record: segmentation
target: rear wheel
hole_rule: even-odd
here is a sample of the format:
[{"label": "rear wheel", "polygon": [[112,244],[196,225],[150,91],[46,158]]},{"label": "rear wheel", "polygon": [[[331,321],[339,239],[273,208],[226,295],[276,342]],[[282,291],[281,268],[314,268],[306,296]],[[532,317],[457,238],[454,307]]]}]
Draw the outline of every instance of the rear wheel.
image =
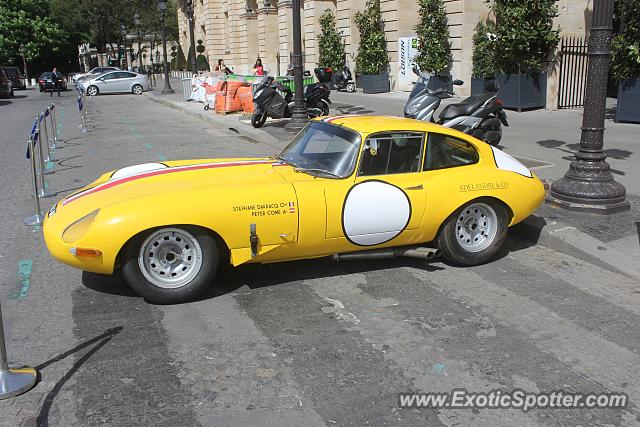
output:
[{"label": "rear wheel", "polygon": [[325,100],[321,100],[320,102],[319,100],[318,108],[320,108],[322,112],[322,116],[328,116],[329,114],[329,109],[330,111],[329,105]]},{"label": "rear wheel", "polygon": [[140,95],[143,93],[143,88],[141,85],[137,84],[133,86],[132,89],[133,94]]},{"label": "rear wheel", "polygon": [[200,295],[207,289],[215,275],[220,259],[220,253],[214,237],[203,230],[195,227],[177,226],[157,228],[137,236],[128,243],[124,251],[123,275],[131,288],[150,302],[160,304],[173,304],[189,301]]},{"label": "rear wheel", "polygon": [[267,116],[266,112],[261,109],[257,108],[253,113],[251,117],[251,123],[254,128],[259,128],[263,126],[266,121],[267,117]]},{"label": "rear wheel", "polygon": [[96,96],[99,92],[99,91],[97,87],[92,85],[87,88],[87,94],[91,96]]},{"label": "rear wheel", "polygon": [[447,220],[438,237],[438,246],[447,260],[456,265],[467,266],[482,264],[494,258],[504,242],[507,234],[508,224],[508,214],[506,208],[501,203],[487,199],[480,199],[471,202],[461,208]]}]

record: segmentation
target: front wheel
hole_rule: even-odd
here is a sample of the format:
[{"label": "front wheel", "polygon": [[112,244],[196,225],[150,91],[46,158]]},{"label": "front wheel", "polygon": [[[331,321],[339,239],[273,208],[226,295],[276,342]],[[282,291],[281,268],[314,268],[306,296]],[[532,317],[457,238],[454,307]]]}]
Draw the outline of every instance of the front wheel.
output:
[{"label": "front wheel", "polygon": [[220,258],[220,253],[214,237],[205,231],[194,227],[177,226],[157,228],[136,237],[129,242],[124,250],[123,276],[133,290],[150,302],[158,304],[174,304],[192,300],[203,293],[207,289],[216,273]]},{"label": "front wheel", "polygon": [[253,113],[251,117],[251,123],[254,128],[259,128],[263,126],[266,121],[267,116],[267,112],[260,110],[262,109],[256,109]]},{"label": "front wheel", "polygon": [[354,82],[351,82],[346,85],[346,91],[350,93],[352,93],[356,91],[356,87]]},{"label": "front wheel", "polygon": [[504,242],[506,238],[508,226],[508,214],[504,205],[492,200],[480,199],[471,202],[461,208],[454,214],[449,217],[438,237],[438,246],[447,261],[462,266],[470,266],[482,264],[494,258]]},{"label": "front wheel", "polygon": [[89,86],[87,89],[87,94],[91,96],[96,96],[99,92],[98,88],[95,86]]},{"label": "front wheel", "polygon": [[143,87],[140,85],[137,84],[133,86],[132,89],[133,94],[137,95],[141,95],[143,92]]}]

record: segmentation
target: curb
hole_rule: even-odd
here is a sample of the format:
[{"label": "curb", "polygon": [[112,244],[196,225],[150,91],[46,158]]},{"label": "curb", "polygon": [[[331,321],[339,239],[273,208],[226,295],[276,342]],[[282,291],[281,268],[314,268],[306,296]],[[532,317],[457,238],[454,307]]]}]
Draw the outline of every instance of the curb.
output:
[{"label": "curb", "polygon": [[613,271],[640,280],[640,270],[637,259],[581,231],[574,227],[555,221],[547,221],[540,216],[532,215],[524,221],[510,229],[515,235],[529,242],[545,246],[555,251],[569,255],[605,269]]},{"label": "curb", "polygon": [[160,96],[151,95],[148,93],[144,93],[147,98],[157,103],[161,104],[197,118],[206,120],[213,123],[218,126],[234,131],[244,136],[274,147],[274,148],[283,149],[283,141],[281,141],[266,131],[247,126],[238,119],[235,127],[235,123],[227,118],[220,117],[215,114],[204,112],[206,111],[198,112],[193,110],[182,105],[183,101],[178,102],[158,97]]}]

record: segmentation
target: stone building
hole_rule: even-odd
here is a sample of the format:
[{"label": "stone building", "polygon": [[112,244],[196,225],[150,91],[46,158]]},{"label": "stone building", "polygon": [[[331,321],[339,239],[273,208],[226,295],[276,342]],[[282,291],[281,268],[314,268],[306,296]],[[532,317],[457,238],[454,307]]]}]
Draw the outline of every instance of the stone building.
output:
[{"label": "stone building", "polygon": [[[224,58],[227,66],[231,66],[238,74],[249,74],[256,58],[260,57],[265,67],[272,74],[285,74],[292,49],[292,0],[194,0],[194,14],[195,38],[203,40],[212,70],[218,58]],[[305,68],[310,70],[316,66],[318,55],[316,37],[320,32],[319,19],[324,10],[331,9],[336,15],[338,28],[344,35],[349,64],[353,71],[359,39],[358,30],[354,23],[354,14],[365,7],[366,0],[300,0],[303,4],[302,19]],[[469,93],[472,67],[472,36],[476,23],[491,17],[485,0],[445,0],[449,23],[453,62],[451,72],[454,77],[465,81],[465,85],[456,91],[463,96]],[[400,38],[415,36],[414,26],[418,23],[418,2],[414,0],[380,0],[390,61],[391,90],[400,90],[398,79],[398,42]],[[555,24],[561,28],[562,35],[584,35],[590,24],[592,2],[588,0],[558,0],[559,14]],[[178,0],[178,15],[181,45],[186,53],[189,45],[189,34],[185,0]],[[557,92],[554,76],[557,72],[557,65],[551,72],[548,81],[548,97],[553,98]]]}]

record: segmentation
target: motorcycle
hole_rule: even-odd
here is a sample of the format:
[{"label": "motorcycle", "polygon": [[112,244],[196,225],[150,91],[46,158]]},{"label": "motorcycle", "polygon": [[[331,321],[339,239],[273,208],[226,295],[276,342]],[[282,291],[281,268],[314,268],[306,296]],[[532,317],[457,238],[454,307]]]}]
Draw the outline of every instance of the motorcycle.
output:
[{"label": "motorcycle", "polygon": [[[275,119],[286,118],[290,118],[293,110],[293,92],[287,87],[278,82],[271,76],[265,76],[256,86],[254,94],[254,101],[255,109],[251,117],[251,123],[253,127],[258,128],[264,125],[268,116]],[[328,115],[331,102],[329,98],[331,90],[326,83],[330,81],[332,72],[330,68],[325,68],[321,67],[314,70],[319,82],[304,86],[304,98],[308,117],[311,118]]]},{"label": "motorcycle", "polygon": [[337,90],[345,90],[350,93],[355,92],[356,88],[355,82],[352,79],[352,74],[348,66],[346,64],[341,72],[337,72],[334,81],[334,85]]},{"label": "motorcycle", "polygon": [[[443,99],[449,98],[456,94],[452,90],[452,85],[463,85],[462,80],[455,80],[438,88],[428,88],[429,75],[422,73],[415,85],[404,108],[405,117],[437,123],[444,126],[453,128],[469,134],[493,146],[499,145],[502,135],[501,125],[509,126],[506,115],[502,107],[502,102],[496,97],[500,86],[494,81],[489,81],[485,87],[486,93],[471,96],[458,103],[448,105],[441,111],[437,122],[433,115]],[[415,69],[414,73],[418,74]]]}]

